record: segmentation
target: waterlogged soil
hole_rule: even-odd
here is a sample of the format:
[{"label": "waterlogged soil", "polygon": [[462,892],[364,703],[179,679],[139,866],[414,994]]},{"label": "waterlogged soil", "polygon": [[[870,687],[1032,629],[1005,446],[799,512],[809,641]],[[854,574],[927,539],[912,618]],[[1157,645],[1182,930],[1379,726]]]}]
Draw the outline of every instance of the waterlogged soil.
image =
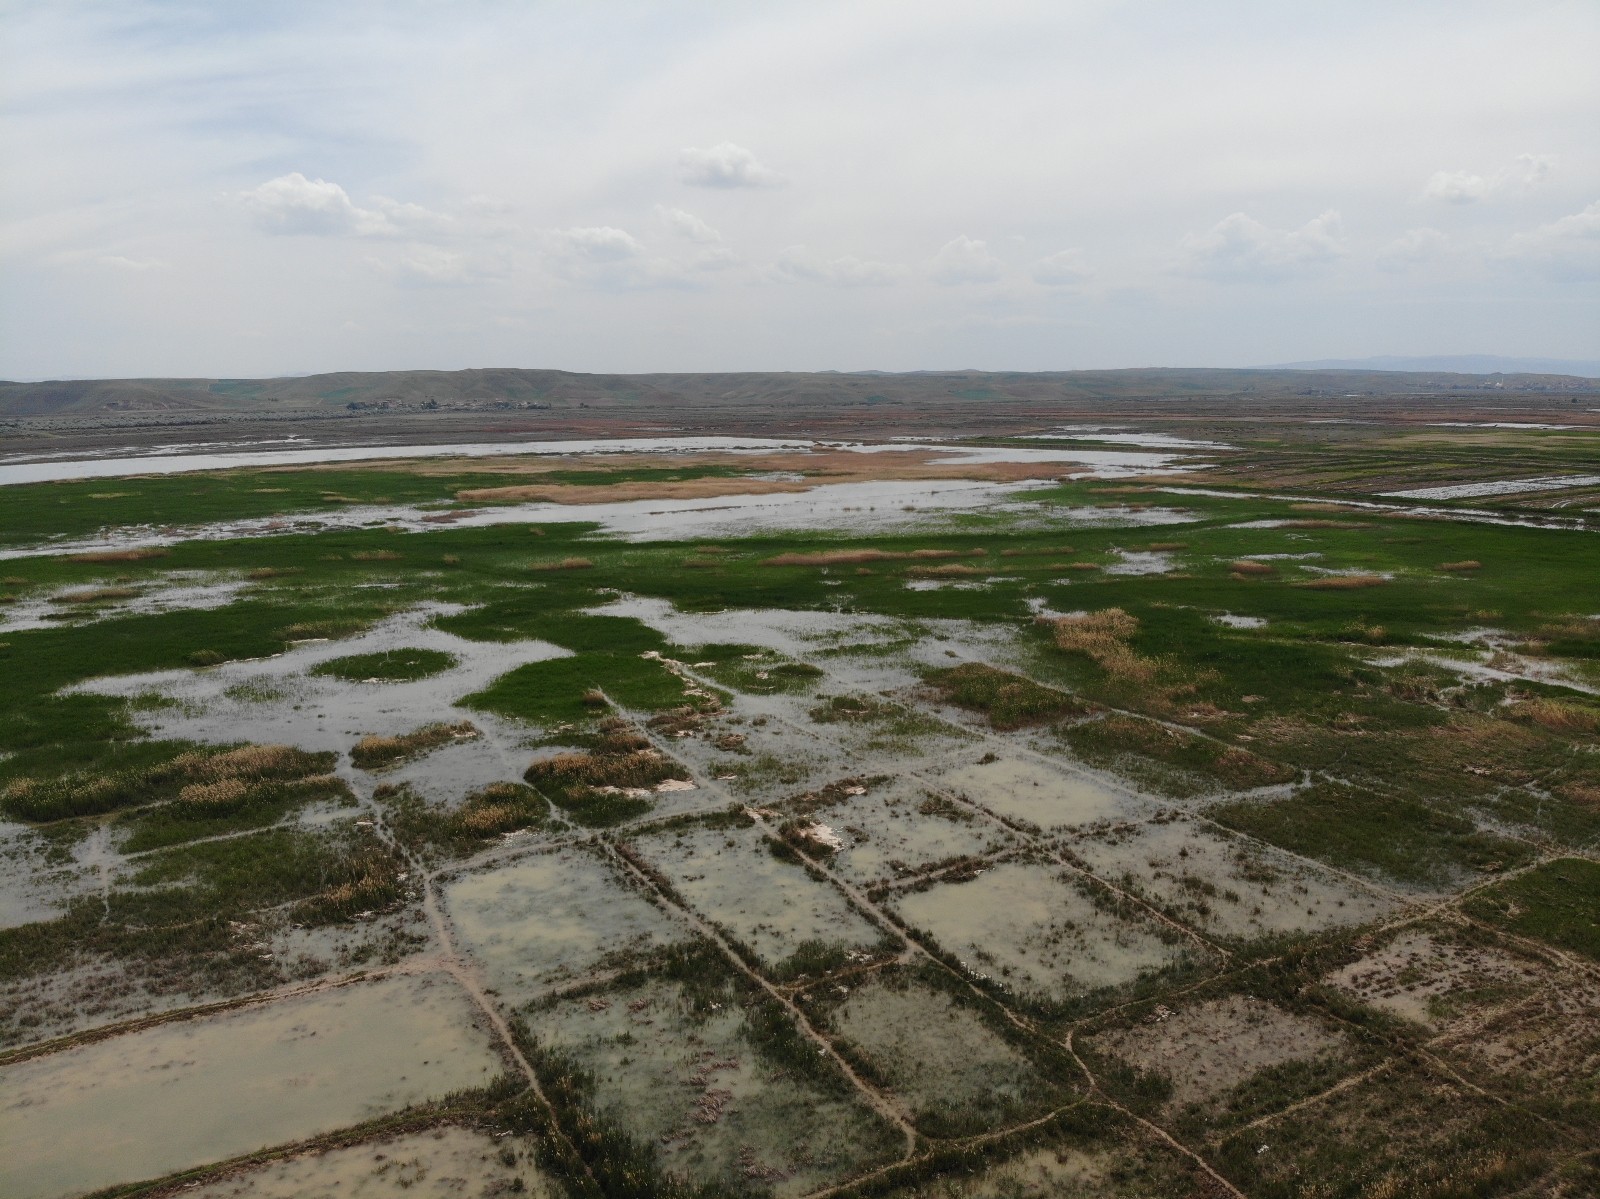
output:
[{"label": "waterlogged soil", "polygon": [[1184,958],[1188,945],[1160,935],[1155,924],[1123,917],[1092,898],[1083,885],[1059,869],[1040,864],[1005,862],[985,869],[968,882],[941,882],[923,890],[897,896],[893,903],[904,922],[931,935],[945,950],[957,956],[968,971],[998,984],[1007,991],[1041,996],[1059,1001],[1130,983],[1146,973],[1172,965]]},{"label": "waterlogged soil", "polygon": [[938,785],[1005,818],[1026,823],[1048,831],[1071,829],[1099,822],[1146,818],[1157,813],[1157,805],[1084,774],[1064,771],[1018,755],[999,755],[993,762],[956,764],[936,773]]},{"label": "waterlogged soil", "polygon": [[893,1199],[1155,1199],[1160,1196],[1193,1194],[1192,1184],[1182,1175],[1174,1162],[1158,1155],[1158,1150],[1130,1147],[1124,1151],[1087,1150],[1064,1147],[1025,1149],[1004,1160],[975,1173],[958,1173],[891,1192]]},{"label": "waterlogged soil", "polygon": [[948,996],[917,983],[894,986],[875,981],[855,989],[829,1016],[830,1025],[874,1061],[895,1091],[914,1112],[942,1111],[984,1117],[989,1124],[1014,1113],[1047,1087],[1027,1059],[988,1026],[970,1009],[958,1005]]},{"label": "waterlogged soil", "polygon": [[930,792],[911,779],[894,778],[865,785],[861,795],[843,797],[838,804],[813,811],[814,819],[826,824],[842,843],[830,860],[830,867],[847,880],[862,885],[892,880],[955,859],[994,853],[1016,844],[1016,838],[1001,825]]},{"label": "waterlogged soil", "polygon": [[1545,981],[1545,973],[1531,960],[1520,958],[1496,947],[1467,945],[1444,933],[1415,928],[1402,930],[1386,944],[1327,976],[1324,982],[1357,999],[1398,1017],[1436,1030],[1489,1001],[1501,1001],[1524,994]]},{"label": "waterlogged soil", "polygon": [[1600,1102],[1600,983],[1591,977],[1556,978],[1540,993],[1512,1011],[1491,1018],[1481,1028],[1473,1027],[1451,1036],[1458,1057],[1486,1069],[1501,1082],[1542,1094],[1552,1088],[1579,1102],[1590,1105]]},{"label": "waterlogged soil", "polygon": [[692,907],[732,933],[769,966],[778,966],[809,941],[847,950],[870,951],[880,941],[880,933],[831,886],[811,877],[801,865],[774,857],[759,830],[752,827],[724,829],[699,827],[641,836],[634,847],[669,879]]},{"label": "waterlogged soil", "polygon": [[899,1145],[890,1130],[847,1091],[825,1090],[799,1072],[764,1061],[749,1037],[743,1010],[733,1001],[697,1010],[677,984],[657,982],[617,991],[602,998],[573,998],[531,1015],[529,1023],[542,1050],[576,1062],[594,1077],[594,1101],[602,1116],[652,1148],[661,1167],[672,1175],[744,1189],[750,1187],[786,1197],[805,1194],[887,1160]]},{"label": "waterlogged soil", "polygon": [[90,892],[99,885],[98,873],[69,858],[64,862],[43,835],[26,826],[0,821],[0,928],[15,927],[36,921],[52,919],[61,914],[67,901],[76,896]]},{"label": "waterlogged soil", "polygon": [[[479,642],[457,637],[430,625],[436,616],[462,610],[456,605],[424,604],[386,620],[365,633],[347,639],[300,642],[284,653],[267,658],[230,662],[208,669],[110,677],[83,684],[79,690],[111,695],[160,697],[161,702],[135,714],[151,736],[216,744],[250,741],[346,754],[364,735],[402,735],[430,723],[471,721],[483,734],[381,772],[386,782],[406,783],[435,804],[452,805],[468,792],[498,781],[519,781],[527,759],[521,748],[527,730],[489,715],[457,708],[456,701],[487,686],[496,677],[523,664],[565,656],[571,652],[543,641]],[[347,681],[310,673],[317,665],[346,656],[410,648],[430,649],[450,654],[457,664],[435,676],[411,681]],[[346,766],[341,772],[353,778],[356,772]]]},{"label": "waterlogged soil", "polygon": [[501,1073],[501,1063],[466,996],[443,976],[419,976],[363,983],[208,1018],[178,1021],[0,1068],[0,1193],[15,1199],[54,1199],[133,1179],[150,1178],[272,1145],[301,1140],[458,1090],[486,1085]]},{"label": "waterlogged soil", "polygon": [[1120,824],[1063,841],[1062,845],[1099,877],[1128,885],[1191,925],[1220,936],[1243,939],[1369,923],[1391,912],[1397,904],[1388,896],[1263,845],[1245,842],[1186,818],[1166,817],[1153,821]]},{"label": "waterlogged soil", "polygon": [[1089,1043],[1095,1051],[1116,1057],[1140,1070],[1165,1075],[1173,1084],[1168,1106],[1175,1109],[1221,1097],[1262,1070],[1289,1061],[1312,1059],[1339,1051],[1345,1039],[1321,1023],[1253,998],[1236,995],[1171,1011],[1160,1008],[1150,1022],[1101,1034]]},{"label": "waterlogged soil", "polygon": [[534,1148],[517,1138],[500,1138],[458,1127],[441,1127],[418,1133],[287,1158],[182,1193],[195,1199],[302,1199],[309,1196],[337,1196],[341,1199],[389,1199],[402,1194],[411,1199],[479,1199],[516,1194],[536,1199],[559,1199],[565,1192],[539,1169],[533,1159]]},{"label": "waterlogged soil", "polygon": [[620,967],[639,957],[685,939],[688,930],[628,884],[620,873],[592,851],[578,847],[564,847],[523,857],[511,863],[461,874],[443,886],[443,900],[459,944],[481,963],[490,984],[514,1007],[602,970]]},{"label": "waterlogged soil", "polygon": [[176,571],[168,573],[159,585],[123,586],[110,579],[84,582],[23,597],[0,608],[0,634],[131,616],[185,610],[206,610],[224,607],[234,602],[250,583],[238,577],[221,577],[198,571]]}]

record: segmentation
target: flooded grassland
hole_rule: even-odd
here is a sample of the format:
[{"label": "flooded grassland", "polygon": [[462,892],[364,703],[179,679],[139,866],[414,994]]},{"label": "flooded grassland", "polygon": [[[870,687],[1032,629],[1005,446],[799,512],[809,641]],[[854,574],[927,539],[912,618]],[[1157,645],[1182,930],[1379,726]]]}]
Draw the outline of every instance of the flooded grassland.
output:
[{"label": "flooded grassland", "polygon": [[[138,459],[152,475],[0,486],[17,519],[0,532],[0,672],[0,1191],[21,1196],[132,1195],[1285,1195],[1318,1177],[1327,1195],[1579,1195],[1596,1184],[1600,872],[1600,543],[1586,529],[1411,512],[1378,496],[1448,484],[1400,449],[1360,496],[1307,494],[1313,468],[1274,477],[1260,446],[1187,427],[1066,429],[1012,444],[847,446],[788,443],[510,447],[338,463]],[[1216,463],[1221,486],[1190,487],[1172,473]]]}]

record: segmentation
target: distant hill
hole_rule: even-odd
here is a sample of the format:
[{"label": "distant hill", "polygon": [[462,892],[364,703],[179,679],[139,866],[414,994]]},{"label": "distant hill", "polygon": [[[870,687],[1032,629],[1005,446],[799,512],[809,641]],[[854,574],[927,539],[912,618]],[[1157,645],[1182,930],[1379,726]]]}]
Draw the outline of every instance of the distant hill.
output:
[{"label": "distant hill", "polygon": [[1600,379],[1600,360],[1574,360],[1539,358],[1519,358],[1488,355],[1456,355],[1425,357],[1373,357],[1358,359],[1331,359],[1286,363],[1267,369],[1444,372],[1476,375],[1499,374],[1551,374]]},{"label": "distant hill", "polygon": [[370,411],[596,410],[595,415],[659,418],[778,407],[794,412],[900,405],[934,411],[951,408],[1130,399],[1269,398],[1299,396],[1424,396],[1512,388],[1523,392],[1588,393],[1595,385],[1571,376],[1538,373],[1499,377],[1491,384],[1478,372],[1319,369],[1303,365],[1263,369],[1146,369],[1060,372],[764,373],[596,375],[550,370],[503,368],[454,371],[347,372],[269,379],[145,379],[0,382],[0,417],[106,417],[118,414],[220,416],[249,412],[304,416]]}]

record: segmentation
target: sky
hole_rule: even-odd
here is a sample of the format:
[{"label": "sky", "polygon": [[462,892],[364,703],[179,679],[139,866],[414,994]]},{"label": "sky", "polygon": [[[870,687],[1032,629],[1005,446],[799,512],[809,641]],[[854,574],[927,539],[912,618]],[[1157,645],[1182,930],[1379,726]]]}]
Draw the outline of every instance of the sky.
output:
[{"label": "sky", "polygon": [[212,0],[0,0],[0,378],[286,375],[325,371],[513,366],[608,372],[782,370],[1055,370],[1144,366],[1243,366],[1319,358],[1470,353],[1600,359],[1600,2],[1352,0],[1321,4],[1216,0],[764,0],[760,3],[509,0]]}]

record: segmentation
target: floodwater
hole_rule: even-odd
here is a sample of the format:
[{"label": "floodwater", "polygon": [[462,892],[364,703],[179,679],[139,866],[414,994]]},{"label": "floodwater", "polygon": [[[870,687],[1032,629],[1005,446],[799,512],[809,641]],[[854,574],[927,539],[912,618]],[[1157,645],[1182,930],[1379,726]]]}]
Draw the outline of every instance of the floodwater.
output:
[{"label": "floodwater", "polygon": [[[992,507],[1025,515],[1038,505],[1017,504],[1029,490],[1054,486],[1050,479],[1003,483],[956,479],[824,483],[807,491],[700,499],[652,499],[578,505],[539,502],[495,506],[453,513],[452,527],[480,527],[508,523],[598,522],[606,532],[629,539],[678,539],[741,535],[760,529],[862,531],[936,522],[942,516]],[[478,449],[484,454],[629,452],[718,449],[845,449],[864,453],[920,450],[941,453],[951,465],[1014,462],[1058,463],[1083,469],[1063,472],[1073,477],[1118,477],[1149,472],[1187,469],[1170,454],[976,447],[964,450],[932,445],[824,445],[807,441],[761,443],[761,439],[663,438],[596,442],[495,444],[478,447],[411,446],[289,451],[296,461],[346,461],[387,457],[436,458]],[[438,508],[413,505],[352,505],[335,511],[224,521],[184,528],[133,526],[96,536],[0,550],[0,559],[96,550],[156,548],[191,540],[235,539],[386,525],[413,532],[436,531]],[[138,458],[81,463],[38,463],[0,467],[0,485],[80,476],[61,472],[91,468],[96,475],[163,473],[150,466],[165,459]],[[1170,510],[1070,509],[1047,505],[1053,527],[1177,523],[1194,517]],[[174,456],[172,470],[197,470],[281,464],[284,454]]]},{"label": "floodwater", "polygon": [[1132,819],[1154,814],[1153,805],[1084,776],[1064,773],[1019,757],[1002,757],[995,762],[959,766],[939,774],[937,784],[1003,816],[1027,822],[1046,830],[1079,826],[1109,819]]},{"label": "floodwater", "polygon": [[1055,867],[1007,862],[983,870],[972,881],[937,884],[926,890],[897,896],[894,903],[902,919],[911,927],[926,930],[973,973],[990,979],[1008,990],[1039,993],[1061,999],[1131,982],[1145,972],[1169,965],[1180,958],[1184,948],[1158,937],[1151,926],[1135,923],[1101,907]]},{"label": "floodwater", "polygon": [[716,1181],[742,1195],[765,1183],[779,1197],[801,1196],[879,1162],[892,1145],[883,1126],[851,1092],[828,1093],[793,1068],[778,1068],[761,1057],[749,1040],[743,1009],[731,997],[711,1010],[693,1008],[675,984],[653,983],[591,1000],[577,997],[529,1014],[529,1024],[542,1046],[573,1058],[594,1077],[596,1108],[643,1145],[653,1146],[658,1162],[667,1172],[699,1181]]},{"label": "floodwater", "polygon": [[1028,1062],[969,1009],[955,1004],[949,997],[915,983],[897,989],[874,981],[854,990],[829,1019],[830,1024],[881,1066],[894,1090],[904,1095],[917,1109],[974,1105],[985,1108],[997,1105],[996,1100],[1019,1099],[1037,1078]]},{"label": "floodwater", "polygon": [[183,610],[210,610],[230,605],[250,583],[244,579],[194,571],[174,571],[159,582],[146,582],[127,589],[131,594],[85,603],[74,602],[68,597],[111,585],[104,583],[79,583],[24,598],[0,608],[0,633],[51,628],[106,619]]},{"label": "floodwater", "polygon": [[494,1138],[484,1133],[456,1127],[441,1127],[407,1135],[282,1159],[184,1193],[187,1199],[299,1199],[310,1196],[338,1196],[342,1199],[390,1199],[401,1192],[409,1199],[477,1199],[481,1196],[525,1195],[533,1199],[558,1199],[566,1193],[540,1171],[533,1159],[535,1149],[517,1139]]},{"label": "floodwater", "polygon": [[298,1141],[460,1089],[486,1085],[501,1073],[501,1063],[468,1000],[447,978],[434,975],[358,984],[208,1018],[179,1021],[0,1068],[0,1193],[11,1199],[49,1199],[148,1178],[281,1143]]},{"label": "floodwater", "polygon": [[532,854],[508,865],[460,875],[445,887],[443,899],[461,943],[484,965],[491,985],[518,1003],[591,972],[682,940],[688,931],[626,884],[614,869],[591,853],[576,847]]},{"label": "floodwater", "polygon": [[[526,732],[489,714],[458,709],[454,703],[522,664],[571,655],[570,651],[543,641],[481,642],[458,637],[430,625],[433,617],[462,610],[461,606],[429,603],[405,611],[352,638],[297,643],[285,653],[265,658],[230,662],[204,670],[180,670],[101,678],[79,686],[85,692],[131,696],[154,693],[171,702],[133,714],[152,736],[224,745],[242,741],[289,744],[306,750],[347,752],[361,736],[401,734],[431,723],[471,720],[484,734],[384,772],[385,781],[410,783],[428,799],[450,804],[475,789],[497,781],[519,781],[526,762],[520,747]],[[353,682],[308,673],[312,668],[333,659],[401,648],[422,648],[449,653],[457,664],[429,678],[398,682]]]},{"label": "floodwater", "polygon": [[80,863],[51,864],[46,839],[30,827],[0,820],[0,930],[60,916],[67,900],[90,891],[96,884],[96,876]]},{"label": "floodwater", "polygon": [[[325,446],[300,449],[196,452],[155,452],[118,457],[99,457],[70,460],[58,459],[0,464],[0,485],[78,479],[181,473],[249,467],[272,467],[401,458],[485,457],[515,455],[558,455],[608,453],[740,451],[761,452],[811,448],[815,443],[808,439],[782,439],[705,436],[440,444]],[[155,448],[184,451],[180,445]]]},{"label": "floodwater", "polygon": [[1357,883],[1306,864],[1269,847],[1224,836],[1185,818],[1121,826],[1072,841],[1067,846],[1097,876],[1115,880],[1131,874],[1141,891],[1170,910],[1180,911],[1185,921],[1214,934],[1245,939],[1274,934],[1306,932],[1365,923],[1387,915],[1396,907],[1394,901]]},{"label": "floodwater", "polygon": [[883,881],[951,859],[991,853],[1014,843],[1015,838],[1001,826],[949,802],[937,802],[912,781],[901,778],[869,786],[865,794],[851,798],[837,806],[820,810],[816,816],[839,834],[843,844],[829,864],[838,874],[860,885]]},{"label": "floodwater", "polygon": [[869,951],[879,943],[881,933],[856,912],[836,890],[811,878],[801,866],[775,858],[755,828],[714,829],[694,828],[642,837],[634,843],[639,852],[664,872],[692,907],[732,932],[770,966],[780,964],[809,940]]},{"label": "floodwater", "polygon": [[1511,480],[1481,482],[1412,489],[1381,493],[1396,498],[1423,499],[1442,499],[1469,498],[1600,486],[1600,475],[1572,475],[1568,476],[1548,476]]},{"label": "floodwater", "polygon": [[820,442],[807,438],[786,439],[716,436],[659,437],[443,444],[332,446],[266,451],[147,453],[118,457],[50,458],[28,462],[0,461],[0,485],[94,478],[393,459],[540,456],[613,453],[766,452],[821,449],[867,452],[929,451],[950,455],[947,461],[960,464],[1007,462],[1056,462],[1100,468],[1110,472],[1139,473],[1172,467],[1175,455],[1091,450],[963,446],[909,443],[869,444]]}]

